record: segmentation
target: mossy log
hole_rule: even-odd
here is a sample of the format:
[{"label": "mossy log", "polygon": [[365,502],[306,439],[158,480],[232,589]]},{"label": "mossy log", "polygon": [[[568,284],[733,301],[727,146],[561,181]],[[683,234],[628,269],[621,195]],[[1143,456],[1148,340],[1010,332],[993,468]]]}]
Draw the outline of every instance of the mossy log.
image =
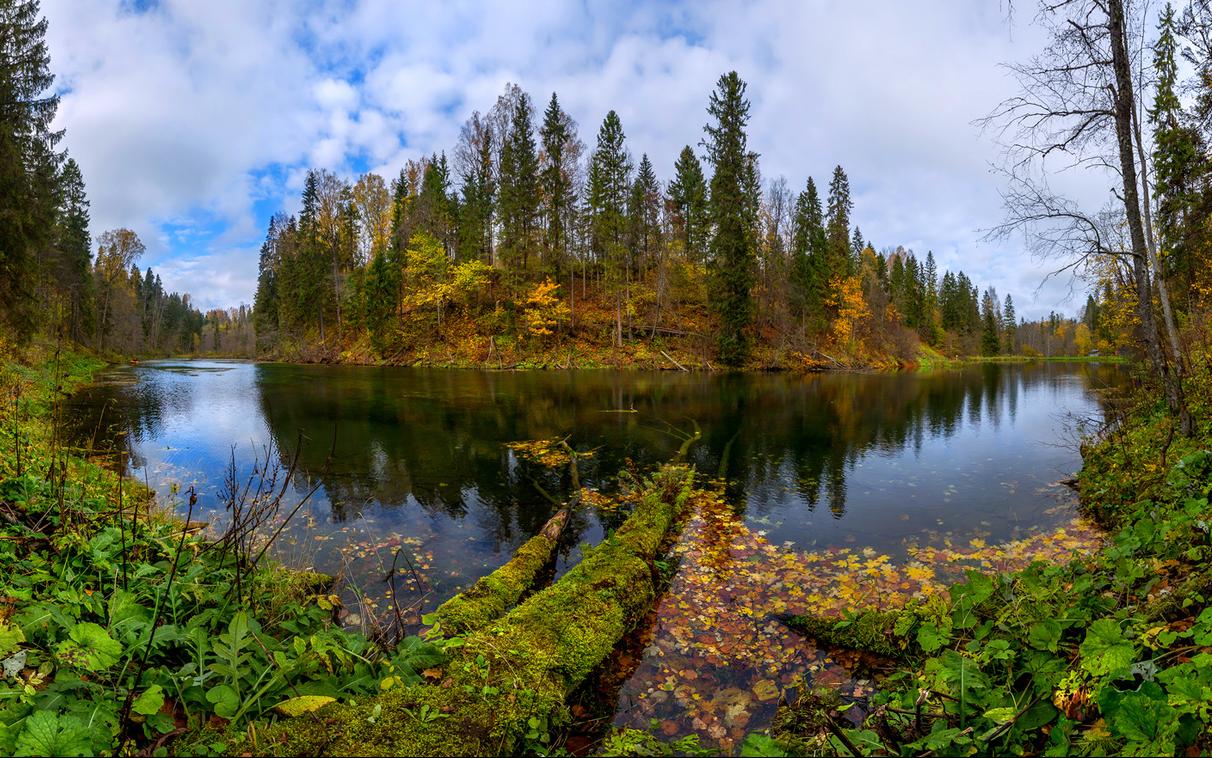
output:
[{"label": "mossy log", "polygon": [[583,560],[558,581],[531,596],[507,614],[468,634],[445,667],[445,678],[438,684],[424,684],[392,689],[359,704],[333,704],[317,712],[280,723],[258,734],[254,745],[232,745],[235,751],[289,755],[491,755],[517,752],[534,719],[547,728],[568,722],[565,700],[606,657],[620,639],[642,619],[656,595],[652,562],[693,488],[692,472],[686,467],[667,466],[658,473],[633,513],[609,539],[587,552]]},{"label": "mossy log", "polygon": [[539,533],[522,545],[508,563],[478,580],[472,587],[443,603],[435,612],[436,619],[444,633],[465,634],[480,628],[504,615],[510,609],[517,605],[524,595],[532,590],[544,571],[554,560],[559,540],[570,514],[569,509],[561,509],[546,523]]},{"label": "mossy log", "polygon": [[790,629],[813,639],[827,647],[862,651],[897,660],[911,658],[919,652],[913,640],[894,633],[903,611],[867,611],[846,619],[831,618],[813,615],[787,616],[783,620]]}]

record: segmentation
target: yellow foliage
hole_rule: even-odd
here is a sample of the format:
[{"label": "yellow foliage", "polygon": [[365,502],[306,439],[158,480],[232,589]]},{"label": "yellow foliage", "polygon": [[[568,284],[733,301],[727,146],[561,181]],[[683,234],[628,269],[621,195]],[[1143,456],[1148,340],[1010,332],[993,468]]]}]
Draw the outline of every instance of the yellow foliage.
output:
[{"label": "yellow foliage", "polygon": [[871,315],[863,294],[861,280],[856,276],[836,277],[831,282],[827,305],[836,315],[831,326],[833,336],[839,344],[850,345],[853,339],[856,324]]},{"label": "yellow foliage", "polygon": [[1090,331],[1086,324],[1083,321],[1076,326],[1074,334],[1074,339],[1076,351],[1079,355],[1084,355],[1090,352],[1093,343]]},{"label": "yellow foliage", "polygon": [[558,285],[549,278],[536,285],[523,303],[525,324],[528,334],[541,338],[554,334],[557,329],[568,321],[570,316],[570,309],[558,296]]}]

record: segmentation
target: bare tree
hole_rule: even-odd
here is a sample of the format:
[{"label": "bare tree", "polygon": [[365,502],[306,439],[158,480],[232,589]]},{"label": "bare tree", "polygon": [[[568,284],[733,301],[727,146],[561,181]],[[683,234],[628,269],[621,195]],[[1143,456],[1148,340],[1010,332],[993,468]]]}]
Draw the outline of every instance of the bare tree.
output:
[{"label": "bare tree", "polygon": [[[1143,166],[1138,167],[1136,123],[1137,111],[1128,18],[1124,0],[1043,0],[1036,20],[1051,37],[1045,51],[1026,63],[1008,66],[1021,86],[1021,93],[1002,102],[979,124],[995,127],[1006,142],[1007,173],[1011,178],[1011,188],[1004,194],[1010,219],[992,232],[996,235],[1019,229],[1036,237],[1036,250],[1070,259],[1062,271],[1093,255],[1126,255],[1131,259],[1141,339],[1152,368],[1162,381],[1171,410],[1186,418],[1178,356],[1171,366],[1162,352],[1153,306],[1150,264],[1157,265],[1146,239],[1142,210],[1148,191],[1142,192]],[[1103,171],[1118,179],[1113,192],[1122,206],[1129,244],[1124,251],[1107,245],[1106,218],[1085,214],[1073,203],[1055,195],[1035,174],[1053,168],[1057,160],[1066,161],[1063,169],[1086,168]]]}]

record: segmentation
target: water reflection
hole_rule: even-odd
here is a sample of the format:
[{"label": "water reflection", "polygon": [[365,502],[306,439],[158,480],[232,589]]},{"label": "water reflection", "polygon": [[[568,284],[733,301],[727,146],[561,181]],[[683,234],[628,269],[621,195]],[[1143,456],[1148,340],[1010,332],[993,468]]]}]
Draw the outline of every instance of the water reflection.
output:
[{"label": "water reflection", "polygon": [[[299,491],[321,484],[305,539],[313,532],[334,535],[311,551],[319,568],[340,560],[341,546],[361,536],[396,532],[414,537],[435,554],[435,594],[448,594],[501,562],[546,521],[555,507],[538,489],[566,497],[571,485],[566,471],[549,471],[516,456],[504,442],[568,435],[575,448],[595,452],[581,463],[582,482],[608,489],[621,468],[641,469],[671,458],[683,441],[671,429],[689,430],[697,422],[704,435],[689,456],[701,472],[727,479],[729,500],[773,542],[801,545],[860,544],[893,551],[909,536],[940,530],[976,532],[1004,540],[1041,521],[1052,502],[1037,490],[1078,467],[1077,452],[1047,444],[1061,437],[1062,414],[1086,415],[1098,411],[1095,389],[1120,381],[1118,367],[1093,364],[988,365],[931,375],[718,375],[595,371],[522,373],[188,361],[118,369],[74,400],[75,437],[113,446],[118,430],[130,433],[133,467],[159,489],[195,480],[212,508],[233,444],[238,457],[251,461],[253,449],[272,444],[284,455],[299,446]],[[583,510],[569,526],[569,545],[597,539],[622,517]]]}]

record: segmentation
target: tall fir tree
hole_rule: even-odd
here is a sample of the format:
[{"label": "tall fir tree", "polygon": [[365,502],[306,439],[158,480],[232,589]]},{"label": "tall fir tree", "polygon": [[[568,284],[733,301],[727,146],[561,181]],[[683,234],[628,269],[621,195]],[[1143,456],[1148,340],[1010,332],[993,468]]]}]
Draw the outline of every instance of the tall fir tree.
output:
[{"label": "tall fir tree", "polygon": [[625,146],[625,136],[617,113],[612,110],[606,115],[599,130],[596,147],[592,155],[588,174],[587,203],[590,243],[594,255],[603,268],[605,282],[615,301],[616,321],[614,340],[616,346],[621,345],[623,300],[627,276],[626,249],[627,205],[630,188],[631,160]]},{"label": "tall fir tree", "polygon": [[58,264],[55,268],[58,289],[66,302],[66,325],[68,334],[74,341],[81,342],[91,330],[93,318],[93,290],[91,272],[91,245],[89,204],[81,171],[74,159],[68,158],[64,164],[61,176],[60,209],[56,231]]},{"label": "tall fir tree", "polygon": [[756,258],[749,186],[754,177],[755,167],[748,150],[746,130],[750,105],[745,96],[746,85],[734,71],[721,76],[710,98],[708,112],[712,120],[706,125],[704,145],[713,170],[710,185],[709,210],[713,234],[709,248],[715,307],[719,320],[718,350],[721,363],[734,366],[743,364],[750,351],[748,330],[754,315],[753,290]]},{"label": "tall fir tree", "polygon": [[629,195],[627,212],[629,225],[628,246],[630,259],[629,264],[632,273],[637,274],[653,264],[657,251],[660,228],[660,205],[661,199],[660,186],[648,156],[644,154],[641,158]]},{"label": "tall fir tree", "polygon": [[50,129],[58,106],[58,95],[50,89],[53,82],[46,40],[47,21],[40,17],[37,0],[10,0],[0,5],[0,326],[21,343],[36,329],[39,256],[51,241],[58,210],[56,199],[61,156],[55,150],[63,132]]},{"label": "tall fir tree", "polygon": [[522,92],[511,114],[509,129],[505,137],[500,164],[498,211],[501,228],[500,243],[502,259],[507,273],[516,283],[524,277],[530,266],[530,255],[536,240],[535,233],[538,209],[538,160],[534,130],[531,100],[527,94]]},{"label": "tall fir tree", "polygon": [[685,255],[689,261],[700,264],[704,262],[708,234],[707,187],[700,160],[689,146],[684,146],[674,166],[675,177],[669,184],[669,196],[676,213],[676,222]]},{"label": "tall fir tree", "polygon": [[853,269],[853,261],[851,250],[850,216],[853,206],[851,198],[848,178],[841,166],[837,165],[834,170],[830,181],[826,212],[825,232],[826,238],[826,268],[831,281],[839,277],[849,276]]},{"label": "tall fir tree", "polygon": [[824,329],[823,316],[823,305],[827,283],[824,265],[824,234],[822,206],[814,180],[809,176],[805,189],[797,197],[793,213],[792,228],[792,270],[791,293],[793,311],[800,320],[802,328],[810,332],[818,332]]},{"label": "tall fir tree", "polygon": [[573,179],[569,172],[570,148],[576,138],[575,125],[570,116],[562,110],[554,91],[545,112],[540,132],[540,141],[542,146],[539,178],[541,190],[544,239],[544,270],[558,277],[567,265],[569,236],[572,212],[575,206]]},{"label": "tall fir tree", "polygon": [[1180,302],[1188,299],[1198,273],[1211,259],[1203,252],[1207,247],[1206,225],[1191,222],[1202,210],[1209,165],[1206,156],[1206,147],[1201,132],[1185,120],[1176,88],[1178,79],[1176,30],[1173,7],[1168,3],[1159,18],[1159,35],[1154,47],[1154,67],[1157,80],[1154,102],[1147,115],[1154,130],[1153,162],[1155,169],[1154,193],[1159,241],[1165,253],[1166,270],[1161,275],[1175,275],[1182,284]]}]

